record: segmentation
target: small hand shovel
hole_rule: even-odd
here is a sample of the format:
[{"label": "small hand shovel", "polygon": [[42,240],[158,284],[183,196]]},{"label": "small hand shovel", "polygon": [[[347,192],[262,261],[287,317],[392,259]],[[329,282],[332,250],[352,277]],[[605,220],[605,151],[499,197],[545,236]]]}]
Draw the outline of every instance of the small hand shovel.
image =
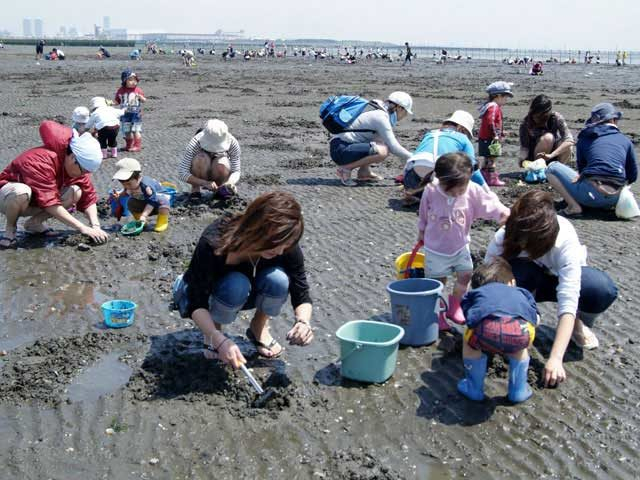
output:
[{"label": "small hand shovel", "polygon": [[249,371],[244,364],[240,364],[240,368],[250,383],[256,391],[259,396],[253,401],[252,406],[255,408],[263,408],[270,399],[274,397],[276,393],[273,389],[269,388],[265,391]]}]

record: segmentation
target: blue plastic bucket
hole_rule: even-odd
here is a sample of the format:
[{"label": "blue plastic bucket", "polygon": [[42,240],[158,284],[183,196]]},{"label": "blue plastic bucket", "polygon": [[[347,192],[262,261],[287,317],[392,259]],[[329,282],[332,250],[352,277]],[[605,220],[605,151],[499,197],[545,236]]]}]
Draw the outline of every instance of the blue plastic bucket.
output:
[{"label": "blue plastic bucket", "polygon": [[405,335],[399,342],[404,345],[419,346],[434,343],[438,338],[438,314],[442,309],[439,300],[445,301],[442,297],[443,284],[437,280],[424,278],[412,278],[394,281],[387,285],[387,290],[390,296],[392,310],[391,315],[391,323],[400,326],[405,329]]},{"label": "blue plastic bucket", "polygon": [[105,325],[110,328],[121,328],[131,326],[134,322],[135,309],[137,308],[137,304],[131,301],[125,300],[111,300],[102,304],[101,308],[103,313]]},{"label": "blue plastic bucket", "polygon": [[170,207],[173,207],[175,202],[175,197],[177,192],[176,188],[166,186],[159,192],[168,195],[170,200]]},{"label": "blue plastic bucket", "polygon": [[404,334],[403,328],[392,324],[380,322],[359,320],[346,323],[337,330],[336,335],[340,341],[341,359],[341,375],[346,378],[363,382],[374,383],[383,383],[392,375],[395,369],[398,349],[398,342]]}]

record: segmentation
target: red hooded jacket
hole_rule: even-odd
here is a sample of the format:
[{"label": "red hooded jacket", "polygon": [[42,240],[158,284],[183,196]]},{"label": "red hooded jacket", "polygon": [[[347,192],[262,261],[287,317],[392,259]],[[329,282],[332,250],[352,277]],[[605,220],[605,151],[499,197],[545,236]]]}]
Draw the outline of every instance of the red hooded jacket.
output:
[{"label": "red hooded jacket", "polygon": [[89,173],[76,177],[70,177],[65,171],[64,162],[72,135],[72,130],[54,121],[45,121],[40,124],[39,132],[44,146],[29,149],[14,159],[0,174],[0,188],[10,182],[16,182],[28,185],[33,190],[30,205],[43,209],[52,206],[61,205],[61,193],[67,186],[76,185],[82,190],[82,196],[76,207],[80,212],[97,202],[97,195]]}]

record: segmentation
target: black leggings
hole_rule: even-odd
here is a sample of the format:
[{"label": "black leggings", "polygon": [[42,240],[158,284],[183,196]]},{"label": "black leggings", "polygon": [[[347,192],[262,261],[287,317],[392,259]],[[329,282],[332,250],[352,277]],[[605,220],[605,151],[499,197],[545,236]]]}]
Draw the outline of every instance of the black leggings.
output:
[{"label": "black leggings", "polygon": [[119,125],[114,126],[110,126],[104,127],[98,131],[98,138],[100,145],[101,149],[105,149],[108,147],[113,148],[117,147],[117,137],[119,130]]}]

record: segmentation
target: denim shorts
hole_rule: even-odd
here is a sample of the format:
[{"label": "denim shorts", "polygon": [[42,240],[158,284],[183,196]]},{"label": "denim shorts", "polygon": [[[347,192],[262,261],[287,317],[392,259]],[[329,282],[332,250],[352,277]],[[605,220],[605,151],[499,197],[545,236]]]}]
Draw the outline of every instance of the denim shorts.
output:
[{"label": "denim shorts", "polygon": [[374,142],[358,143],[350,143],[345,141],[338,137],[334,137],[330,142],[330,155],[332,160],[338,165],[347,165],[362,159],[368,156],[375,155],[377,151]]},{"label": "denim shorts", "polygon": [[451,275],[455,272],[471,272],[473,269],[473,263],[470,252],[468,244],[459,252],[452,256],[448,256],[442,255],[425,250],[425,277],[430,278],[445,278]]},{"label": "denim shorts", "polygon": [[589,208],[606,209],[615,207],[618,201],[619,193],[612,195],[606,195],[597,190],[591,182],[587,179],[581,179],[574,183],[572,182],[579,174],[569,167],[561,163],[556,161],[549,166],[546,171],[547,175],[551,174],[556,177],[571,196],[575,200],[581,205]]}]

